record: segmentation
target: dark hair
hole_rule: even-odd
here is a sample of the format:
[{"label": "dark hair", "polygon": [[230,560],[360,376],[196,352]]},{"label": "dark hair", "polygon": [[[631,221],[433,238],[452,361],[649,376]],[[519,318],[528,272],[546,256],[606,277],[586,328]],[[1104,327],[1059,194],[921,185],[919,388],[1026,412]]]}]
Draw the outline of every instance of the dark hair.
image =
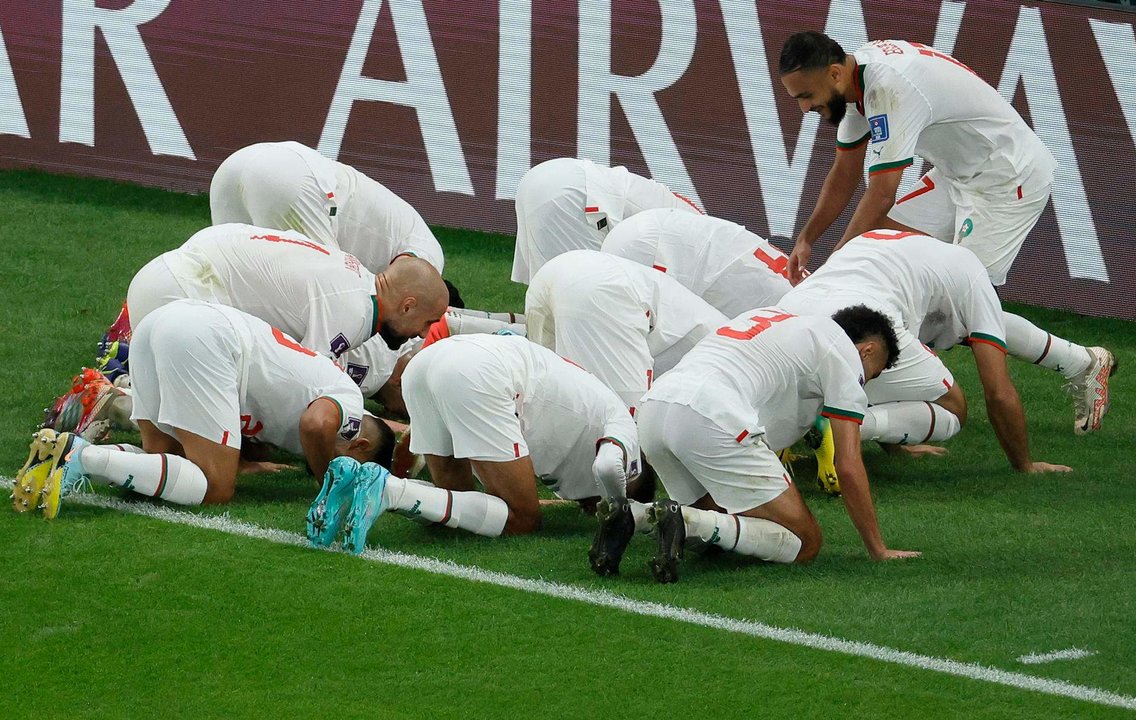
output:
[{"label": "dark hair", "polygon": [[861,304],[839,310],[831,317],[855,344],[876,337],[882,339],[888,354],[888,360],[884,369],[894,366],[899,357],[898,340],[891,321],[887,316],[878,311]]},{"label": "dark hair", "polygon": [[457,287],[448,280],[443,280],[449,294],[448,306],[453,308],[464,309],[466,306]]},{"label": "dark hair", "polygon": [[372,418],[376,421],[378,428],[378,433],[373,454],[369,459],[370,462],[376,463],[387,469],[391,468],[396,442],[396,436],[394,432],[388,424],[380,418]]},{"label": "dark hair", "polygon": [[783,46],[780,54],[779,67],[780,74],[784,75],[801,70],[814,70],[845,62],[846,54],[839,44],[823,33],[815,31],[803,31],[790,36]]}]

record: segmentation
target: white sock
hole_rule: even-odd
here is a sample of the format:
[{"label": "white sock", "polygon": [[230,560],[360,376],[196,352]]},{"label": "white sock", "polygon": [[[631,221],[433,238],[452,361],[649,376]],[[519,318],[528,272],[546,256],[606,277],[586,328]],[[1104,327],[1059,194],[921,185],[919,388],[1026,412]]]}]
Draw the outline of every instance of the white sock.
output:
[{"label": "white sock", "polygon": [[525,325],[525,315],[518,313],[496,313],[473,309],[465,308],[457,308],[449,307],[448,313],[465,316],[490,319],[499,321],[509,324]]},{"label": "white sock", "polygon": [[862,440],[872,440],[884,443],[905,445],[947,440],[957,434],[961,428],[961,424],[955,415],[942,406],[924,401],[902,401],[870,406],[861,427]]},{"label": "white sock", "polygon": [[123,452],[135,454],[141,454],[145,452],[141,447],[128,444],[118,444],[111,444],[99,446],[117,450]]},{"label": "white sock", "polygon": [[498,497],[475,491],[454,492],[390,475],[383,493],[390,509],[413,518],[421,517],[426,520],[465,530],[480,535],[492,537],[500,536],[504,530],[509,511],[506,503]]},{"label": "white sock", "polygon": [[739,554],[756,557],[766,561],[784,563],[794,563],[802,545],[801,540],[793,533],[784,527],[769,520],[695,509],[683,505],[682,512],[688,538],[695,538]]},{"label": "white sock", "polygon": [[481,333],[495,333],[501,330],[505,330],[523,336],[527,333],[524,324],[513,324],[497,319],[466,315],[453,314],[452,311],[446,314],[445,318],[450,335]]},{"label": "white sock", "polygon": [[92,446],[83,447],[80,458],[84,471],[93,481],[124,488],[145,495],[184,505],[200,505],[208,488],[207,480],[198,466],[183,457],[170,454],[148,454],[119,450],[112,446]]},{"label": "white sock", "polygon": [[1008,353],[1013,357],[1057,371],[1067,378],[1071,379],[1085,372],[1093,361],[1086,348],[1048,333],[1020,316],[1003,312],[1006,329],[1006,338]]},{"label": "white sock", "polygon": [[647,512],[650,505],[629,498],[628,502],[632,513],[636,533],[649,533],[652,529],[647,517]]}]

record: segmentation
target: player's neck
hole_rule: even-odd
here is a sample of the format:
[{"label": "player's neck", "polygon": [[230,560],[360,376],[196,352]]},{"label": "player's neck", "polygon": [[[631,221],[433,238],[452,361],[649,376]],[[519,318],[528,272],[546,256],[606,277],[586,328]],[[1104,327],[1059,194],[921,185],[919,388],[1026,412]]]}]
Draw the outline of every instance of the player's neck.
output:
[{"label": "player's neck", "polygon": [[858,102],[860,98],[858,84],[857,75],[859,71],[859,66],[855,56],[850,53],[846,55],[843,65],[845,71],[843,77],[843,86],[840,90],[845,101],[849,103],[853,103]]}]

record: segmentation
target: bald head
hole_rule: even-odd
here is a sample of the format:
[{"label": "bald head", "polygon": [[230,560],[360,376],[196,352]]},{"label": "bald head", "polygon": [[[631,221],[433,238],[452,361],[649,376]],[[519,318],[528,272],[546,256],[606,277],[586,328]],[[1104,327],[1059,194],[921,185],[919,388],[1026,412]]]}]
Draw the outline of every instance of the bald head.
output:
[{"label": "bald head", "polygon": [[411,256],[400,256],[384,271],[376,276],[376,295],[379,305],[381,318],[379,332],[389,348],[396,349],[413,337],[425,337],[430,326],[443,316],[448,306],[449,292],[438,270],[425,260]]}]

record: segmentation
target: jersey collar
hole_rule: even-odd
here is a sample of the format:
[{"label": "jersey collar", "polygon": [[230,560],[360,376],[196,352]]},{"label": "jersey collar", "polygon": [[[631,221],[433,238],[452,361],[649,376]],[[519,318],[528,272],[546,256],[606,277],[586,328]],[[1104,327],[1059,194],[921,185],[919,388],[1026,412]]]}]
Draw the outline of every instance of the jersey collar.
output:
[{"label": "jersey collar", "polygon": [[372,336],[378,334],[380,329],[382,317],[381,306],[376,294],[372,296],[373,318],[373,322],[371,334]]},{"label": "jersey collar", "polygon": [[853,84],[856,94],[855,106],[862,116],[865,114],[864,101],[864,77],[866,65],[857,61],[857,65],[853,73]]}]

